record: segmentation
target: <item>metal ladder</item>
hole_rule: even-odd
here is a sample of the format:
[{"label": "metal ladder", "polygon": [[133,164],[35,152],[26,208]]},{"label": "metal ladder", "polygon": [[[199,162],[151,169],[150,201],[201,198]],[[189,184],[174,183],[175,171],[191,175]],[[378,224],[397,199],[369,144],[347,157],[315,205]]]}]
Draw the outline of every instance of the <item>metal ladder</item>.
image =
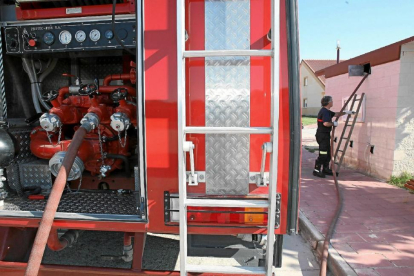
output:
[{"label": "metal ladder", "polygon": [[[361,107],[366,93],[362,93],[360,98],[358,100],[357,96],[357,94],[354,95],[352,100],[351,103],[351,108],[348,110],[353,110],[355,103],[358,102],[358,103],[355,115],[348,114],[340,137],[340,138],[334,154],[334,165],[336,165],[336,172],[339,173],[346,151],[350,142],[350,139]],[[345,143],[344,146],[341,150],[341,146],[344,139]],[[348,127],[350,127],[349,131],[346,137],[345,137]],[[352,118],[352,122],[350,125],[349,123],[351,120],[351,116]]]},{"label": "metal ladder", "polygon": [[[275,235],[274,235],[276,211],[276,201],[278,157],[279,98],[279,43],[280,0],[271,0],[271,16],[272,20],[271,24],[272,36],[271,50],[209,50],[185,51],[185,0],[177,0],[177,78],[178,139],[179,209],[180,253],[180,275],[185,276],[189,273],[214,273],[243,275],[258,274],[271,276],[273,272],[273,262]],[[195,57],[228,57],[230,56],[267,56],[271,57],[271,127],[193,127],[187,126],[186,121],[185,59]],[[193,143],[186,141],[186,134],[271,134],[271,148],[267,150],[270,154],[270,166],[269,191],[267,200],[219,199],[187,199],[186,170],[186,152],[190,153],[190,159],[193,159]],[[256,208],[268,208],[267,245],[265,267],[246,267],[187,265],[187,208],[192,206],[203,207],[227,207]],[[189,185],[193,181],[198,182],[192,165]]]}]

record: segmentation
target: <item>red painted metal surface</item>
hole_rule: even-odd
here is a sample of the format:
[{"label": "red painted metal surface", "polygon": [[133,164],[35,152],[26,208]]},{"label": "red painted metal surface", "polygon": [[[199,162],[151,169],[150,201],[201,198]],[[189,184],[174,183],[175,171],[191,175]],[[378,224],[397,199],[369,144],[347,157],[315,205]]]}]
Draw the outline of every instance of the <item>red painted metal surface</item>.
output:
[{"label": "red painted metal surface", "polygon": [[[137,232],[148,232],[147,227],[145,223],[128,222],[106,221],[97,221],[75,220],[59,219],[55,219],[52,226],[57,228],[64,229],[92,230],[100,231],[104,231]],[[31,228],[35,228],[39,227],[40,218],[22,218],[0,217],[0,224],[3,227],[16,227]]]},{"label": "red painted metal surface", "polygon": [[[155,0],[146,3],[145,13],[146,23],[145,43],[146,73],[146,117],[148,184],[148,195],[149,217],[162,218],[164,213],[162,201],[164,191],[178,193],[177,152],[177,135],[176,58],[176,43],[165,43],[165,41],[176,41],[176,34],[175,1]],[[281,11],[280,87],[280,104],[278,192],[282,194],[282,215],[281,227],[274,232],[283,235],[286,231],[286,221],[288,194],[289,148],[289,98],[288,94],[286,20],[285,14]],[[251,126],[270,126],[270,57],[253,57],[251,61]],[[187,120],[189,126],[205,126],[205,71],[203,58],[192,58],[187,61],[186,82],[187,96]],[[251,49],[270,49],[270,42],[265,38],[270,28],[270,0],[251,1]],[[188,11],[186,26],[189,36],[186,46],[187,50],[204,50],[204,15],[204,0],[190,0],[186,2]],[[259,171],[261,159],[261,145],[271,139],[268,135],[251,135],[250,171]],[[203,233],[208,234],[263,233],[264,229],[252,228],[221,228],[189,227],[189,233]],[[195,169],[205,171],[205,140],[204,135],[188,135],[187,139],[195,143]],[[178,227],[165,226],[163,219],[150,219],[148,227],[151,232],[161,232],[178,233]],[[188,193],[205,193],[205,183],[195,187],[188,187]],[[251,194],[258,194],[267,193],[267,188],[258,188],[254,185],[250,185]],[[157,10],[158,17],[150,16]],[[281,9],[284,12],[284,4],[282,0]],[[160,83],[160,79],[166,80]]]},{"label": "red painted metal surface", "polygon": [[[18,20],[31,20],[40,19],[57,18],[80,17],[92,16],[107,15],[112,15],[112,4],[102,5],[93,5],[87,6],[69,7],[47,8],[43,8],[38,5],[34,4],[22,4],[18,7],[16,7],[16,16]],[[135,13],[135,0],[125,0],[124,3],[116,4],[116,14],[130,14]],[[68,13],[67,8],[81,8],[81,12],[73,13]]]},{"label": "red painted metal surface", "polygon": [[26,256],[28,251],[31,247],[36,234],[37,229],[31,228],[4,227],[0,227],[0,260],[11,262],[20,262],[25,261]]}]

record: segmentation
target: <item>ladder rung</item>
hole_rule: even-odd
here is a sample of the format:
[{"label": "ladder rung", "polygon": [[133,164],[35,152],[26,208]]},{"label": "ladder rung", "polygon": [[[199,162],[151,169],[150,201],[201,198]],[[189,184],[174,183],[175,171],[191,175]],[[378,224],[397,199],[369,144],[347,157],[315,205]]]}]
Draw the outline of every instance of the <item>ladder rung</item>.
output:
[{"label": "ladder rung", "polygon": [[196,199],[186,199],[185,204],[187,205],[185,206],[200,207],[229,207],[239,208],[237,207],[244,208],[268,208],[269,206],[268,200],[263,200],[241,199],[234,200],[226,199],[203,199],[200,198]]},{"label": "ladder rung", "polygon": [[230,274],[245,275],[260,274],[265,275],[265,271],[266,272],[264,267],[257,267],[227,266],[219,266],[199,265],[187,265],[187,272],[194,273],[217,273]]},{"label": "ladder rung", "polygon": [[338,151],[343,152],[343,150],[339,150],[338,148]]},{"label": "ladder rung", "polygon": [[345,125],[348,126],[353,126],[351,125]]},{"label": "ladder rung", "polygon": [[199,50],[195,51],[184,51],[183,53],[183,57],[185,58],[198,57],[213,57],[240,56],[272,56],[272,50]]},{"label": "ladder rung", "polygon": [[185,133],[191,134],[272,134],[272,128],[264,127],[185,127],[184,130]]}]

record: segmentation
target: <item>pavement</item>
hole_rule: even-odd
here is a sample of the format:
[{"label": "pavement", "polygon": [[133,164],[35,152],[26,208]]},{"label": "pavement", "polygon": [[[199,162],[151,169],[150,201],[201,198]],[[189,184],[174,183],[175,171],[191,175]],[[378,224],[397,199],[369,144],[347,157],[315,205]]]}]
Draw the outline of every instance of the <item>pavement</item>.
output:
[{"label": "pavement", "polygon": [[[62,251],[56,252],[50,251],[47,247],[42,263],[47,264],[56,264],[82,266],[93,266],[117,268],[131,268],[131,262],[125,262],[121,260],[114,260],[108,261],[101,257],[103,255],[122,255],[123,233],[113,232],[84,231],[80,236],[78,241],[73,246]],[[319,265],[315,253],[311,248],[310,244],[303,239],[300,235],[288,236],[286,235],[284,239],[284,247],[282,261],[282,267],[274,270],[277,276],[319,276]],[[149,233],[146,240],[146,246],[143,258],[143,269],[152,270],[174,270],[178,271],[180,267],[179,242],[179,235],[155,234]],[[192,264],[214,265],[212,266],[225,265],[239,266],[242,265],[232,258],[189,257],[187,263]]]},{"label": "pavement", "polygon": [[[344,206],[331,243],[333,251],[338,252],[338,258],[342,260],[342,266],[348,266],[348,271],[354,272],[358,275],[405,276],[414,275],[414,195],[405,190],[347,168],[341,168],[341,172],[338,178],[344,197]],[[335,211],[336,203],[336,195],[333,178],[329,176],[323,179],[312,176],[312,171],[317,153],[311,153],[303,148],[302,153],[302,173],[300,199],[300,208],[302,213],[314,228],[322,234],[326,233]],[[304,127],[303,134],[303,146],[313,145],[316,125]],[[340,275],[348,275],[353,273],[348,273]]]}]

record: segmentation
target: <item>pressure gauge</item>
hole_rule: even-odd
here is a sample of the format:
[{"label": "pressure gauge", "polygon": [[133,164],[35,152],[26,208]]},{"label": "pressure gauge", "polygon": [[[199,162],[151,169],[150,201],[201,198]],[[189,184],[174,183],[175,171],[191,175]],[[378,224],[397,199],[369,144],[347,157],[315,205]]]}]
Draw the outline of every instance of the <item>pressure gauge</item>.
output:
[{"label": "pressure gauge", "polygon": [[66,30],[62,31],[59,35],[59,41],[64,45],[66,45],[70,43],[72,39],[72,36],[70,32]]},{"label": "pressure gauge", "polygon": [[48,45],[49,45],[49,46],[53,44],[55,40],[55,38],[54,34],[50,32],[46,32],[43,36],[43,42]]},{"label": "pressure gauge", "polygon": [[114,35],[112,30],[107,30],[105,33],[105,38],[109,40],[113,39]]},{"label": "pressure gauge", "polygon": [[76,32],[75,37],[76,41],[81,43],[85,41],[86,37],[86,33],[84,31],[80,30]]},{"label": "pressure gauge", "polygon": [[101,34],[99,30],[95,29],[94,29],[90,31],[89,36],[92,41],[97,42],[100,38]]}]

